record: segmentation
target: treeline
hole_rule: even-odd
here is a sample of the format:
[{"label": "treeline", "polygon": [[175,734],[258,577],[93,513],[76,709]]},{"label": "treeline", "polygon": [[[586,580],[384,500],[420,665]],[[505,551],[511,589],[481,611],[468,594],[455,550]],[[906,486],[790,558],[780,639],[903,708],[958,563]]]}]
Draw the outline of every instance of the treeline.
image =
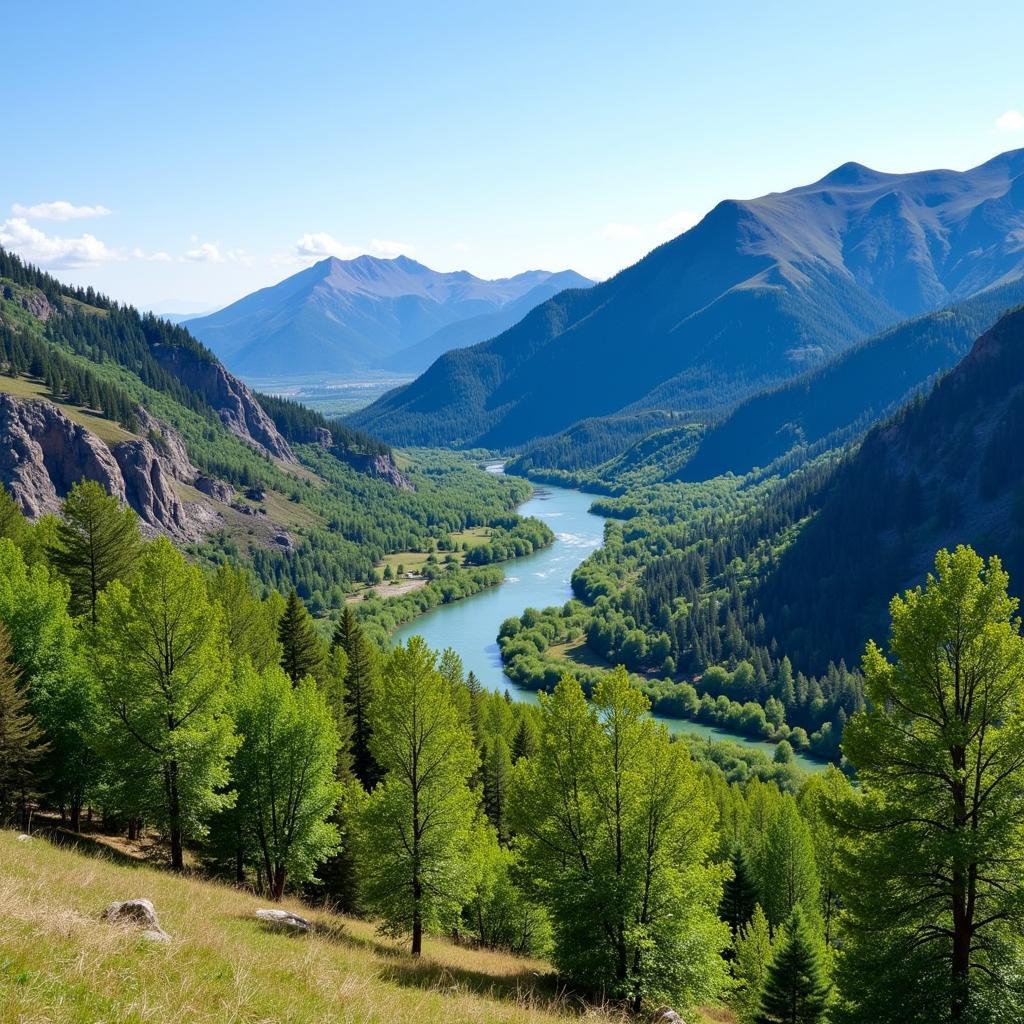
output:
[{"label": "treeline", "polygon": [[26,332],[16,331],[0,320],[0,370],[12,377],[31,376],[45,383],[54,401],[65,402],[97,411],[131,431],[138,430],[136,403],[127,391]]},{"label": "treeline", "polygon": [[295,400],[254,391],[255,397],[274,422],[280,433],[291,443],[336,446],[344,451],[372,455],[392,455],[390,446],[362,432],[349,427],[338,421],[328,421],[322,414]]},{"label": "treeline", "polygon": [[578,681],[567,674],[535,708],[483,690],[450,650],[439,658],[418,639],[386,653],[372,645],[349,607],[323,640],[297,595],[258,597],[246,572],[223,565],[205,577],[164,539],[142,543],[136,519],[88,482],[68,495],[59,521],[29,526],[7,498],[0,508],[0,812],[26,825],[50,811],[80,829],[88,815],[110,832],[159,835],[179,870],[188,853],[213,872],[277,898],[290,891],[373,917],[418,955],[433,932],[550,959],[576,991],[641,1013],[668,1002],[685,1008],[727,1000],[741,1023],[844,1024],[1015,1020],[1024,1010],[1019,967],[1024,920],[1024,852],[1015,811],[1024,801],[1024,640],[1005,572],[965,548],[939,554],[929,586],[894,601],[891,650],[869,645],[864,661],[870,706],[847,724],[846,750],[861,783],[855,790],[839,771],[790,780],[786,791],[753,775],[731,784],[709,755],[697,760],[649,716],[650,703],[620,668],[597,681],[588,702]]},{"label": "treeline", "polygon": [[109,309],[113,304],[109,298],[95,291],[91,286],[84,288],[64,284],[35,266],[24,261],[16,254],[0,247],[0,278],[4,278],[21,287],[35,289],[41,292],[54,307],[61,308],[65,305],[65,298],[71,298],[94,308]]}]

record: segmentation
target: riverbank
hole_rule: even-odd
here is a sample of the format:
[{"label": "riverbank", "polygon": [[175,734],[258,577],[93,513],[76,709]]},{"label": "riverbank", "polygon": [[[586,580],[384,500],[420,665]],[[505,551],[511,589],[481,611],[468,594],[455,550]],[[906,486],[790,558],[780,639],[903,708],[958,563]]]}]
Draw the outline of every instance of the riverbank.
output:
[{"label": "riverbank", "polygon": [[[503,576],[495,586],[470,597],[437,606],[409,620],[394,632],[393,640],[401,643],[418,634],[435,650],[454,649],[462,659],[466,671],[472,671],[486,688],[500,692],[506,690],[518,700],[534,703],[543,684],[533,687],[520,685],[505,672],[497,637],[505,620],[520,618],[526,609],[562,608],[573,596],[571,582],[574,569],[603,543],[605,518],[591,512],[592,497],[574,489],[538,485],[534,495],[519,508],[518,513],[545,521],[556,534],[552,546],[494,568],[502,570]],[[654,717],[674,733],[693,735],[708,741],[725,742],[772,757],[774,744],[696,721],[655,713]],[[822,771],[826,763],[799,753],[797,761],[804,771]],[[573,664],[566,659],[565,671],[573,671]],[[490,472],[500,472],[500,464],[488,468]]]}]

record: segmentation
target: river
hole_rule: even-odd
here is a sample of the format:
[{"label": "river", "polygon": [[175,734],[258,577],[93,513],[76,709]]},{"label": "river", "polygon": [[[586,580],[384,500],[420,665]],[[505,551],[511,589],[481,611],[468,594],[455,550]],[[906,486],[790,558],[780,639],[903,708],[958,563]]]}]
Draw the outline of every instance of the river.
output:
[{"label": "river", "polygon": [[[499,691],[508,690],[518,700],[536,702],[536,693],[514,683],[504,672],[496,639],[503,620],[520,615],[528,606],[540,609],[562,605],[572,597],[571,578],[574,569],[603,542],[604,518],[589,511],[593,497],[576,490],[537,484],[534,495],[518,509],[521,515],[539,518],[550,526],[556,538],[553,544],[528,556],[504,564],[505,578],[501,585],[453,603],[434,608],[396,631],[395,640],[404,642],[414,635],[421,635],[432,649],[439,651],[451,647],[461,656],[466,671],[472,670],[486,688]],[[671,732],[695,734],[709,740],[725,740],[771,754],[775,746],[700,723],[657,715]],[[820,771],[824,766],[819,761],[798,755],[797,760],[806,771]]]}]

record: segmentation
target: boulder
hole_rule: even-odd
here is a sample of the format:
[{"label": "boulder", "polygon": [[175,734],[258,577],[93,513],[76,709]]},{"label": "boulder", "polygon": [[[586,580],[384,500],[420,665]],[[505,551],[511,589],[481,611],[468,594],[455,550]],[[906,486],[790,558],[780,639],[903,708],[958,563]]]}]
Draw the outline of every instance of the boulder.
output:
[{"label": "boulder", "polygon": [[153,903],[147,899],[132,899],[125,901],[111,903],[103,913],[102,918],[112,923],[127,926],[137,926],[143,929],[141,937],[150,941],[169,942],[170,938],[160,925]]},{"label": "boulder", "polygon": [[16,838],[18,842],[31,842],[33,837],[27,834],[19,834]]},{"label": "boulder", "polygon": [[235,491],[230,485],[216,478],[201,474],[194,480],[194,486],[202,493],[224,503],[231,503],[235,496]]},{"label": "boulder", "polygon": [[685,1024],[683,1019],[674,1009],[664,1006],[656,1010],[651,1018],[652,1024]]},{"label": "boulder", "polygon": [[312,924],[308,920],[300,916],[282,909],[270,909],[257,909],[255,916],[270,929],[293,934],[305,934],[311,932]]}]

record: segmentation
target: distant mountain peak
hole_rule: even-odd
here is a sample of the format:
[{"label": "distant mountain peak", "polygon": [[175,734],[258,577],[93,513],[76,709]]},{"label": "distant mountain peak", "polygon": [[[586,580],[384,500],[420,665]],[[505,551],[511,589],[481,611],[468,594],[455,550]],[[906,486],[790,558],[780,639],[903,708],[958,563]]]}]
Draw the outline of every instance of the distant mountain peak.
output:
[{"label": "distant mountain peak", "polygon": [[880,172],[854,161],[849,161],[836,168],[815,184],[821,185],[850,187],[861,185],[874,185],[895,175]]},{"label": "distant mountain peak", "polygon": [[[439,272],[404,254],[385,258],[364,253],[348,260],[331,255],[284,280],[242,299],[216,313],[189,321],[189,329],[209,346],[236,372],[253,377],[280,377],[321,374],[334,375],[375,370],[413,374],[424,368],[423,359],[495,336],[559,290],[592,283],[573,273],[528,272],[508,278],[487,281],[465,270]],[[428,341],[427,348],[416,352],[408,365],[394,359]],[[467,329],[443,333],[461,323]]]}]

